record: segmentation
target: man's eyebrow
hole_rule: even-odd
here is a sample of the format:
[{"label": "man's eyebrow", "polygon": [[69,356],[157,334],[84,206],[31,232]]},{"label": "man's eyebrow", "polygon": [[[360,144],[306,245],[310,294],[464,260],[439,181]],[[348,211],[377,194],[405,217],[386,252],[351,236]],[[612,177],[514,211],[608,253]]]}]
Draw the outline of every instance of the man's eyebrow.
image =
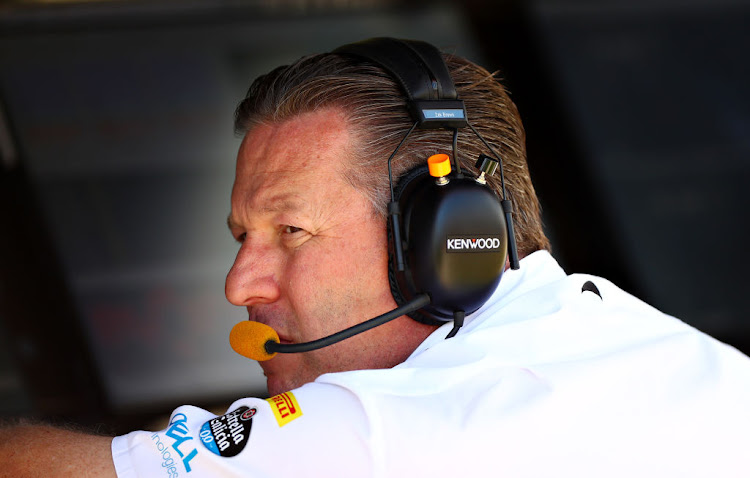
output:
[{"label": "man's eyebrow", "polygon": [[[257,211],[261,214],[271,214],[280,212],[295,211],[299,211],[305,208],[308,204],[307,202],[296,197],[284,194],[270,199],[265,206],[262,207]],[[242,227],[233,219],[231,212],[227,218],[227,225],[229,229]]]}]

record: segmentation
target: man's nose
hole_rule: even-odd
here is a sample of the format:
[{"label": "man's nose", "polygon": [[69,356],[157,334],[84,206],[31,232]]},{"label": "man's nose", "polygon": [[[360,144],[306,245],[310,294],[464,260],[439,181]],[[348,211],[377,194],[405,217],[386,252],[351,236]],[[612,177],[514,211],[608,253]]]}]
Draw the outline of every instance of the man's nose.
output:
[{"label": "man's nose", "polygon": [[265,243],[257,239],[250,239],[249,235],[242,244],[235,259],[234,263],[227,276],[225,286],[225,294],[229,302],[238,306],[248,306],[261,303],[271,303],[278,299],[280,292],[278,287],[281,261],[280,255],[271,244]]}]

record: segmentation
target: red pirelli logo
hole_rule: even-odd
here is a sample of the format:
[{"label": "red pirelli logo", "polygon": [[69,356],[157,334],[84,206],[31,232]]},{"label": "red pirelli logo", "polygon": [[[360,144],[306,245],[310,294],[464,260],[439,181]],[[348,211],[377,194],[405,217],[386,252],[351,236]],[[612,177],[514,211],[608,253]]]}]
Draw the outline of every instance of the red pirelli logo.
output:
[{"label": "red pirelli logo", "polygon": [[286,392],[267,399],[267,400],[271,405],[272,410],[280,427],[285,425],[303,415],[298,402],[292,392]]}]

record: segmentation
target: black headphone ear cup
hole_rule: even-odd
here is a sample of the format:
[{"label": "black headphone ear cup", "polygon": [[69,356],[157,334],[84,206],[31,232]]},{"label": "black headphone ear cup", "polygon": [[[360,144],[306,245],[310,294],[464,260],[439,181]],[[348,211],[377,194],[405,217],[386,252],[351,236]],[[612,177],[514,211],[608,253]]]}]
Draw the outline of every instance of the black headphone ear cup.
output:
[{"label": "black headphone ear cup", "polygon": [[393,258],[395,251],[392,232],[389,239],[390,254],[389,275],[393,297],[400,306],[422,293],[428,293],[432,302],[412,317],[423,323],[436,324],[452,320],[454,311],[472,313],[487,301],[496,288],[504,269],[508,249],[507,230],[501,203],[494,192],[488,187],[467,176],[451,176],[446,184],[438,184],[424,166],[407,172],[394,190],[394,198],[398,201],[400,212],[399,224],[404,262],[404,271],[398,271]]},{"label": "black headphone ear cup", "polygon": [[[388,270],[388,276],[392,295],[395,301],[399,306],[408,302],[408,300],[402,292],[397,275],[392,223],[388,219],[387,226],[389,251]],[[404,191],[411,186],[413,187],[415,181],[419,181],[430,177],[427,166],[420,166],[410,170],[400,178],[394,189],[394,199],[398,203]],[[441,325],[446,322],[435,319],[424,313],[418,310],[407,315],[417,321],[429,325]],[[408,254],[408,244],[402,244],[404,251],[404,255]]]},{"label": "black headphone ear cup", "polygon": [[428,167],[425,165],[420,165],[406,172],[398,181],[394,188],[394,200],[399,203],[404,193],[409,187],[414,185],[414,181],[421,179],[426,179],[431,178]]},{"label": "black headphone ear cup", "polygon": [[[392,295],[396,303],[400,306],[407,303],[408,301],[404,296],[401,291],[396,274],[396,269],[394,265],[395,260],[392,254],[395,251],[389,250],[389,259],[388,276]],[[434,319],[420,310],[409,313],[408,316],[416,321],[427,325],[436,326],[442,325],[446,321]],[[389,240],[391,240],[390,234],[392,229],[390,225],[388,226],[389,234]]]}]

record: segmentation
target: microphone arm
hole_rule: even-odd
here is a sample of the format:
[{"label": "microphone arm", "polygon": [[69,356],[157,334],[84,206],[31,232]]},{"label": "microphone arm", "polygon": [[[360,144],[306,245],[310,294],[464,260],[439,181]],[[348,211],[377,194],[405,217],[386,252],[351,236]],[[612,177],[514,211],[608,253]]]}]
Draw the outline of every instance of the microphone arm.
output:
[{"label": "microphone arm", "polygon": [[415,311],[429,304],[431,300],[428,294],[424,293],[417,296],[409,302],[381,315],[328,336],[313,341],[295,344],[281,344],[273,340],[268,340],[264,345],[265,351],[271,355],[275,353],[297,353],[306,352],[326,347],[333,344],[383,324],[401,316]]}]

